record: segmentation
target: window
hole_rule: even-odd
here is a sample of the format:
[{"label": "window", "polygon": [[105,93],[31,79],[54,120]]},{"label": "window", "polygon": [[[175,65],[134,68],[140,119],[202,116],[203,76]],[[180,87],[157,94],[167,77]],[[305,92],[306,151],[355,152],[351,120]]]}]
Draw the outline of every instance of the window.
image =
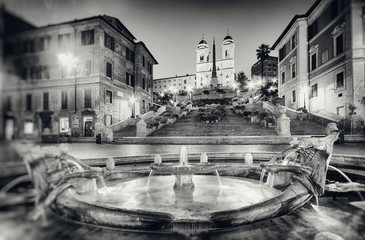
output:
[{"label": "window", "polygon": [[92,106],[91,90],[84,90],[84,108],[91,108]]},{"label": "window", "polygon": [[312,39],[318,32],[318,20],[316,19],[310,26],[309,24],[308,31],[308,40]]},{"label": "window", "polygon": [[112,50],[113,52],[115,48],[114,38],[106,33],[104,33],[104,43],[105,47],[106,47]]},{"label": "window", "polygon": [[292,102],[295,103],[296,101],[296,92],[294,89],[292,92]]},{"label": "window", "polygon": [[318,93],[317,84],[315,84],[311,86],[311,97],[317,97],[318,95]]},{"label": "window", "polygon": [[82,31],[81,33],[81,45],[90,45],[94,44],[94,29],[90,30]]},{"label": "window", "polygon": [[145,85],[145,79],[143,77],[142,82],[142,88],[145,89],[146,85],[145,87],[146,83]]},{"label": "window", "polygon": [[321,55],[321,62],[322,64],[328,61],[328,49],[327,49],[323,51]]},{"label": "window", "polygon": [[148,66],[148,71],[151,75],[153,71],[153,65],[148,62],[147,64]]},{"label": "window", "polygon": [[282,96],[283,105],[285,106],[285,102],[286,98],[285,100],[285,95]]},{"label": "window", "polygon": [[44,92],[43,95],[43,110],[49,110],[49,94],[48,92]]},{"label": "window", "polygon": [[343,51],[343,34],[339,34],[341,35],[337,36],[335,42],[336,40],[336,44],[335,53],[336,55],[341,54]]},{"label": "window", "polygon": [[334,0],[331,4],[331,19],[334,19],[338,14],[338,0]]},{"label": "window", "polygon": [[23,53],[35,52],[34,51],[34,41],[32,40],[27,40],[23,42]]},{"label": "window", "polygon": [[286,78],[285,74],[286,68],[286,66],[282,66],[280,69],[281,73],[281,84],[284,84],[286,80],[285,78]]},{"label": "window", "polygon": [[228,58],[229,57],[228,54],[228,50],[226,50],[225,53],[225,57]]},{"label": "window", "polygon": [[202,54],[200,57],[200,62],[203,62],[204,60],[204,56]]},{"label": "window", "polygon": [[41,69],[39,69],[41,72],[41,79],[49,79],[50,77],[49,69],[48,66],[40,66],[39,68]]},{"label": "window", "polygon": [[68,133],[69,125],[69,118],[65,117],[61,117],[63,118],[60,118],[60,133]]},{"label": "window", "polygon": [[184,84],[188,83],[187,82],[187,80],[184,80]]},{"label": "window", "polygon": [[144,68],[145,66],[145,58],[146,57],[142,56],[142,64]]},{"label": "window", "polygon": [[142,100],[142,108],[144,112],[145,109],[145,100]]},{"label": "window", "polygon": [[340,88],[344,87],[344,72],[341,72],[337,74],[336,77],[336,88]]},{"label": "window", "polygon": [[280,61],[285,58],[286,54],[286,50],[284,45],[279,51],[279,61]]},{"label": "window", "polygon": [[61,109],[68,109],[68,96],[67,91],[62,91],[61,94]]},{"label": "window", "polygon": [[292,79],[296,77],[296,70],[297,66],[296,63],[296,59],[297,57],[295,56],[290,59],[291,69],[291,77]]},{"label": "window", "polygon": [[310,70],[312,71],[316,69],[318,65],[318,58],[317,60],[318,52],[318,45],[314,45],[316,46],[312,46],[309,51],[310,59]]},{"label": "window", "polygon": [[31,94],[27,94],[26,97],[26,111],[32,111],[32,96]]},{"label": "window", "polygon": [[135,59],[134,56],[134,52],[132,51],[128,48],[126,48],[126,59],[131,62],[134,63]]},{"label": "window", "polygon": [[294,34],[291,39],[291,49],[293,50],[296,46],[296,34]]},{"label": "window", "polygon": [[110,78],[112,78],[112,64],[108,62],[106,62],[106,76]]},{"label": "window", "polygon": [[311,55],[311,70],[315,70],[317,66],[317,54],[315,53]]},{"label": "window", "polygon": [[69,46],[70,42],[70,34],[62,34],[58,35],[58,44],[59,48],[64,48]]},{"label": "window", "polygon": [[340,24],[342,25],[337,25],[334,29],[331,34],[333,38],[334,52],[334,56],[336,56],[342,53],[343,53],[344,49],[344,31],[345,23]]},{"label": "window", "polygon": [[41,51],[48,50],[50,49],[50,45],[51,37],[49,36],[45,37],[40,38],[39,46],[39,50]]},{"label": "window", "polygon": [[106,103],[112,103],[112,92],[107,90],[106,89],[105,102]]},{"label": "window", "polygon": [[126,73],[126,84],[131,86],[134,87],[135,85],[134,76],[128,73]]},{"label": "window", "polygon": [[112,116],[110,115],[105,115],[105,123],[107,126],[112,125]]},{"label": "window", "polygon": [[291,74],[292,76],[290,77],[295,78],[296,76],[296,63],[294,62],[291,66]]}]

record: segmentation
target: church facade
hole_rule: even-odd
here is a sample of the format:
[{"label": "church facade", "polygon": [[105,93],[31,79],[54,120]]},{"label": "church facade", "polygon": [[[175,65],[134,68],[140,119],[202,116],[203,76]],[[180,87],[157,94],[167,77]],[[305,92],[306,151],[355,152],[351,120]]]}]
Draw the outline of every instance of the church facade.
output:
[{"label": "church facade", "polygon": [[[228,87],[232,86],[235,80],[234,53],[235,45],[233,40],[231,36],[227,35],[223,40],[221,47],[222,58],[219,60],[215,60],[211,53],[209,46],[203,38],[199,43],[196,50],[197,55],[196,58],[196,84],[195,88],[205,88],[216,87],[215,84],[219,87]],[[214,59],[216,66],[216,84],[214,79],[212,83],[212,75],[214,66]],[[215,42],[213,42],[213,56],[215,53]]]},{"label": "church facade", "polygon": [[[222,40],[221,48],[222,58],[218,60],[215,60],[215,41],[213,41],[212,53],[208,44],[204,38],[199,42],[196,51],[196,74],[188,74],[185,76],[177,76],[155,79],[153,81],[153,93],[160,94],[167,91],[175,90],[175,91],[191,89],[199,89],[217,87],[227,88],[228,87],[232,87],[235,80],[234,53],[235,45],[231,36],[227,34],[227,36]],[[214,72],[214,66],[215,64],[215,70]]]}]

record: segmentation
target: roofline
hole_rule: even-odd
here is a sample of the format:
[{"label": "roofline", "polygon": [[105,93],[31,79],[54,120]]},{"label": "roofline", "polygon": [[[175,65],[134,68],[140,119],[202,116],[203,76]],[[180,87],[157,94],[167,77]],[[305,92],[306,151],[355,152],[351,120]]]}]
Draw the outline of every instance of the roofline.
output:
[{"label": "roofline", "polygon": [[[44,28],[57,26],[61,25],[68,24],[76,23],[84,21],[88,21],[96,19],[101,19],[111,27],[124,36],[128,39],[130,38],[123,33],[117,28],[109,22],[102,16],[104,15],[96,15],[98,16],[86,17],[88,18],[77,19],[70,21],[63,22],[54,24],[51,24],[39,27],[36,29],[40,29]],[[123,23],[118,19],[118,20],[131,36],[133,40],[136,40],[135,36],[125,27]],[[106,14],[105,16],[107,16]]]},{"label": "roofline", "polygon": [[155,64],[159,64],[153,55],[149,50],[145,44],[144,42],[140,41],[135,44],[141,44],[149,54],[155,62]]},{"label": "roofline", "polygon": [[168,79],[179,78],[181,77],[196,76],[196,74],[187,74],[189,75],[185,75],[170,77],[163,78],[153,79],[153,81]]},{"label": "roofline", "polygon": [[[269,56],[269,58],[265,59],[264,63],[266,60],[273,60],[276,61],[274,60],[278,61],[278,57],[273,56]],[[259,60],[253,64],[251,68],[252,69],[256,64],[260,63],[260,60]],[[274,58],[276,59],[271,59]]]},{"label": "roofline", "polygon": [[279,37],[272,46],[271,49],[275,49],[276,47],[279,43],[284,37],[290,29],[297,19],[302,18],[307,18],[314,10],[319,4],[323,0],[317,0],[309,9],[305,14],[297,15],[295,15],[287,26],[284,30]]}]

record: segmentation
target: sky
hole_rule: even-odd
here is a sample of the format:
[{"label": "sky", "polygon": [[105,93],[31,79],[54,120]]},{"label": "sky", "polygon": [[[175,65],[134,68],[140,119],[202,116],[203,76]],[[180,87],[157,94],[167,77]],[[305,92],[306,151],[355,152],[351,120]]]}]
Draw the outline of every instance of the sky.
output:
[{"label": "sky", "polygon": [[[220,45],[228,30],[235,43],[235,72],[244,71],[247,76],[251,75],[250,68],[256,61],[256,49],[262,43],[272,46],[295,14],[304,14],[316,0],[0,0],[0,3],[4,3],[6,9],[35,25],[40,26],[105,14],[118,18],[132,33],[138,40],[144,42],[159,64],[154,66],[154,79],[179,75],[194,74],[196,70],[196,48],[203,35],[212,50],[213,36],[216,40],[217,59],[221,59],[221,50]],[[272,51],[272,56],[277,56],[277,51]]]}]

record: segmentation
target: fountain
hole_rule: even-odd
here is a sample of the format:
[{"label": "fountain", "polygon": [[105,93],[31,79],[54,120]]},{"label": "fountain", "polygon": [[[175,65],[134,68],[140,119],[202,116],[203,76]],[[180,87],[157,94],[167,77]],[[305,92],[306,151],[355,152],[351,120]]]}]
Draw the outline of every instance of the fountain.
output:
[{"label": "fountain", "polygon": [[[245,163],[218,163],[208,162],[207,154],[202,154],[199,162],[189,161],[186,147],[182,147],[178,163],[166,161],[162,162],[161,155],[155,155],[154,162],[150,166],[151,171],[148,177],[139,177],[128,181],[114,178],[112,184],[108,182],[104,183],[103,176],[112,176],[115,171],[113,162],[106,168],[93,168],[71,158],[85,170],[78,172],[68,172],[66,167],[71,157],[63,153],[56,155],[49,155],[28,160],[32,173],[32,179],[38,182],[37,187],[40,193],[38,199],[37,205],[44,207],[50,206],[55,212],[66,218],[98,226],[113,227],[125,229],[185,229],[186,224],[193,224],[195,229],[216,229],[237,226],[283,215],[306,204],[312,197],[323,194],[326,174],[332,151],[332,145],[338,135],[337,128],[333,128],[325,138],[307,139],[297,142],[276,156],[267,164],[262,164],[261,168],[254,165],[251,152],[245,156]],[[242,172],[256,172],[259,176],[262,169],[261,185],[259,179],[242,178]],[[96,192],[93,184],[97,179],[99,183],[99,188]]]}]

